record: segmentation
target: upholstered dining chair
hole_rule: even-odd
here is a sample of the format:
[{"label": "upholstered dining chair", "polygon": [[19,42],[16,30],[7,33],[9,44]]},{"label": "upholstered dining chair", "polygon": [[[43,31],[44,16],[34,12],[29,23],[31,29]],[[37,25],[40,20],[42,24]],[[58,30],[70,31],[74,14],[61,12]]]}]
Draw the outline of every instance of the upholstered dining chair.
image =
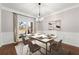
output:
[{"label": "upholstered dining chair", "polygon": [[54,43],[50,45],[50,53],[53,52],[60,52],[58,51],[62,50],[62,40],[58,41],[60,42],[52,42]]},{"label": "upholstered dining chair", "polygon": [[40,52],[41,47],[39,45],[35,44],[33,44],[31,40],[28,40],[29,48],[30,48],[30,52],[34,53],[38,51]]}]

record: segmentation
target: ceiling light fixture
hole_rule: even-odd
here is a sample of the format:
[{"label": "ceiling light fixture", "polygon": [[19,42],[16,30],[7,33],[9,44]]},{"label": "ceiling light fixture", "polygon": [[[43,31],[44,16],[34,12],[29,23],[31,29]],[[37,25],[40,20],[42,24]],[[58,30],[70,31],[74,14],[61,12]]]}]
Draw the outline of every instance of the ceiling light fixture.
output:
[{"label": "ceiling light fixture", "polygon": [[41,3],[38,3],[39,9],[38,19],[39,18],[40,18],[41,15],[40,10]]},{"label": "ceiling light fixture", "polygon": [[41,20],[42,22],[43,18],[42,16],[41,18],[41,5],[43,4],[39,3],[38,4],[38,18],[36,19],[39,24]]},{"label": "ceiling light fixture", "polygon": [[41,14],[40,10],[41,6],[40,8],[41,4],[42,3],[38,3],[38,16],[37,21],[39,24],[40,20],[39,20],[41,16]]}]

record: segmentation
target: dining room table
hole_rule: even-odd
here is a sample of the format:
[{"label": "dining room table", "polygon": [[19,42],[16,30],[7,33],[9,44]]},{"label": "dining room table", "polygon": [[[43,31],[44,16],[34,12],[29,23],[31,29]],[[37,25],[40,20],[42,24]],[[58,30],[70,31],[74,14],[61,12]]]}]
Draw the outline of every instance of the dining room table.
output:
[{"label": "dining room table", "polygon": [[34,35],[29,37],[33,40],[36,40],[45,44],[46,46],[45,50],[46,48],[46,54],[47,56],[48,48],[47,50],[48,43],[52,44],[50,43],[54,41],[54,39],[58,38],[56,36],[52,36],[52,38],[47,38],[47,36],[42,34],[40,35]]}]

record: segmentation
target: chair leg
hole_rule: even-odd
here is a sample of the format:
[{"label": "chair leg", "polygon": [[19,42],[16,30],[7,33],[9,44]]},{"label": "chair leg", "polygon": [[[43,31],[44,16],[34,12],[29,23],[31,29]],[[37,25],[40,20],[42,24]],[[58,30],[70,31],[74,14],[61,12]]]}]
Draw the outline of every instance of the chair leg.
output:
[{"label": "chair leg", "polygon": [[29,55],[32,55],[33,53],[31,51]]},{"label": "chair leg", "polygon": [[49,49],[50,47],[50,55],[51,53],[51,42],[50,45]]},{"label": "chair leg", "polygon": [[46,55],[42,52],[41,51],[41,50],[38,51],[42,54],[40,55]]},{"label": "chair leg", "polygon": [[50,48],[50,55],[51,53],[51,46]]}]

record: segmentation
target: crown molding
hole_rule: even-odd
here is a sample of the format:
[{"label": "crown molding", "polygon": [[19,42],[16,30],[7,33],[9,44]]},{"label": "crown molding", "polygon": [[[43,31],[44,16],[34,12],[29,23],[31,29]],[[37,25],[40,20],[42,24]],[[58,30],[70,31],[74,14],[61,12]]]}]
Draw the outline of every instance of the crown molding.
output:
[{"label": "crown molding", "polygon": [[13,9],[7,7],[1,6],[1,9],[4,10],[14,13],[15,13],[26,16],[34,18],[37,18],[34,16],[30,15],[23,12],[21,12],[17,10],[17,11]]},{"label": "crown molding", "polygon": [[[17,11],[13,9],[11,9],[7,7],[1,6],[1,9],[12,12],[23,15],[35,18],[38,18],[36,17],[31,15],[18,11]],[[79,5],[74,5],[76,6],[69,7],[59,11],[54,12],[45,16],[42,17],[47,17],[51,15],[55,15],[60,13],[68,11],[72,9],[77,8],[79,7]]]},{"label": "crown molding", "polygon": [[52,15],[55,15],[61,13],[68,11],[72,9],[78,8],[79,6],[79,5],[74,5],[76,6],[69,7],[59,11],[54,12],[48,15],[44,16],[45,17]]}]

